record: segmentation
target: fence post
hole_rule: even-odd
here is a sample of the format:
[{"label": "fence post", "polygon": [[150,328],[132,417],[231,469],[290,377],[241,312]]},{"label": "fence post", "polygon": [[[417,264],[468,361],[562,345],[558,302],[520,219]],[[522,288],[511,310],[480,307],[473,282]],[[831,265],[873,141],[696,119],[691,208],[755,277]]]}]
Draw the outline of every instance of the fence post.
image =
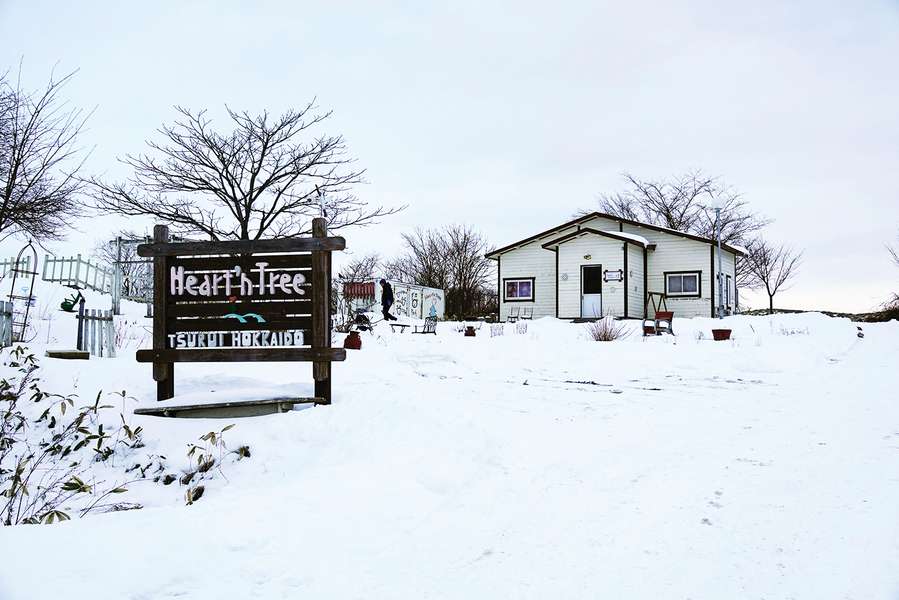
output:
[{"label": "fence post", "polygon": [[83,350],[83,342],[84,307],[85,301],[83,297],[79,301],[79,306],[77,318],[78,327],[77,334],[77,340],[76,345],[78,350],[81,351]]},{"label": "fence post", "polygon": [[107,327],[107,356],[111,358],[115,358],[115,324],[114,317],[111,311],[105,311],[109,320],[104,322]]},{"label": "fence post", "polygon": [[121,303],[123,278],[122,260],[122,237],[117,235],[116,242],[116,260],[114,267],[111,284],[112,306],[113,313],[116,315],[121,315]]}]

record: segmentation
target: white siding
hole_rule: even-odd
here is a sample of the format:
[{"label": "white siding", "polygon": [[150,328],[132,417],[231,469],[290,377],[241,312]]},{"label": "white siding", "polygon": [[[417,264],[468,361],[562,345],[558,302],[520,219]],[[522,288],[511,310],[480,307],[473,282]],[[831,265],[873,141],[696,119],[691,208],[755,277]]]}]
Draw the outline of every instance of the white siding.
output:
[{"label": "white siding", "polygon": [[644,315],[644,291],[643,287],[644,283],[643,276],[644,270],[643,263],[644,253],[642,248],[632,244],[627,244],[628,260],[628,287],[627,291],[628,297],[628,308],[626,317],[642,318]]},{"label": "white siding", "polygon": [[632,233],[640,235],[656,245],[656,250],[648,252],[648,292],[665,292],[664,272],[677,271],[701,271],[701,296],[697,298],[681,298],[671,297],[667,299],[667,307],[678,317],[712,316],[712,301],[711,244],[690,239],[668,233],[632,225],[625,224],[623,228],[625,233]]},{"label": "white siding", "polygon": [[[505,321],[512,307],[533,307],[534,317],[556,316],[556,256],[554,251],[542,248],[542,244],[577,230],[577,225],[555,231],[520,247],[501,254],[498,259],[499,277],[499,288],[500,320]],[[535,302],[504,302],[504,293],[503,278],[535,277]],[[607,231],[617,231],[619,226],[617,221],[597,217],[585,223],[580,227],[589,227]]]},{"label": "white siding", "polygon": [[[588,234],[562,244],[559,248],[559,318],[577,318],[581,316],[581,265],[602,265],[603,270],[616,270],[624,268],[624,242],[595,235]],[[622,316],[624,312],[624,282],[603,282],[602,287],[602,311],[604,315]],[[584,255],[590,255],[591,259],[585,259]],[[561,280],[567,274],[567,280]]]},{"label": "white siding", "polygon": [[[532,307],[534,318],[556,315],[555,297],[555,253],[540,246],[551,238],[544,238],[502,254],[499,258],[500,319],[504,321],[508,318],[511,307]],[[505,292],[503,280],[514,278],[531,278],[535,278],[534,287],[535,302],[504,302]]]}]

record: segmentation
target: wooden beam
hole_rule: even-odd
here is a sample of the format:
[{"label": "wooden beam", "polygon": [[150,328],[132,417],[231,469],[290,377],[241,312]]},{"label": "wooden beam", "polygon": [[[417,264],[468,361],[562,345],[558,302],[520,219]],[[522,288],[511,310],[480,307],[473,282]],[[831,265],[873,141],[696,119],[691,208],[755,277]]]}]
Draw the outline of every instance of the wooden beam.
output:
[{"label": "wooden beam", "polygon": [[222,402],[203,404],[172,405],[155,407],[139,408],[134,410],[135,415],[183,418],[235,418],[289,412],[295,404],[311,403],[321,404],[324,399],[313,397],[308,398],[296,397],[278,397],[268,399]]},{"label": "wooden beam", "polygon": [[[153,350],[161,350],[166,348],[166,329],[167,313],[165,300],[167,291],[168,257],[162,255],[154,257],[154,305],[153,328]],[[170,360],[153,363],[153,377],[157,384],[157,401],[166,400],[174,396],[174,363]],[[167,244],[169,239],[169,228],[165,225],[155,225],[154,230],[154,244],[159,245]]]},{"label": "wooden beam", "polygon": [[279,362],[298,361],[302,362],[323,361],[343,361],[346,357],[346,350],[342,348],[273,347],[253,347],[251,348],[216,348],[194,349],[146,349],[137,351],[136,356],[138,362],[159,362],[163,363],[174,362]]},{"label": "wooden beam", "polygon": [[138,255],[144,257],[177,256],[188,256],[238,254],[276,253],[299,252],[332,251],[345,250],[345,239],[341,237],[303,237],[268,240],[215,241],[203,242],[163,243],[154,240],[154,244],[142,244],[137,246]]}]

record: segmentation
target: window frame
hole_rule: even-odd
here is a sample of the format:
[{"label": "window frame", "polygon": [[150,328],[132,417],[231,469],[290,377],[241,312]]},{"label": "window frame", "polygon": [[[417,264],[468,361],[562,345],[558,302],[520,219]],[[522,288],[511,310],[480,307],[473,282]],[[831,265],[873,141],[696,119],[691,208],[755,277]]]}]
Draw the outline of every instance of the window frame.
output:
[{"label": "window frame", "polygon": [[[510,277],[508,278],[502,278],[503,302],[535,302],[535,277]],[[507,285],[508,282],[529,282],[531,287],[531,294],[529,298],[509,298],[507,294],[508,290]]]},{"label": "window frame", "polygon": [[[667,298],[672,298],[676,299],[683,298],[702,298],[702,270],[685,270],[683,271],[667,271],[663,272],[665,294]],[[669,276],[679,276],[683,277],[685,275],[691,275],[696,276],[697,281],[696,292],[669,292]]]}]

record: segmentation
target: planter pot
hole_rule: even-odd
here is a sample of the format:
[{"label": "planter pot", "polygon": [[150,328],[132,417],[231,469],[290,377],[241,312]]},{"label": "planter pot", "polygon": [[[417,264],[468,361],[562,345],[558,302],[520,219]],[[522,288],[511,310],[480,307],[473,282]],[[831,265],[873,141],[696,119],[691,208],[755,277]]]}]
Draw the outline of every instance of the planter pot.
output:
[{"label": "planter pot", "polygon": [[712,329],[712,333],[714,341],[722,341],[729,340],[731,335],[732,329]]},{"label": "planter pot", "polygon": [[349,349],[360,350],[362,345],[362,341],[358,331],[350,331],[344,342],[344,348]]},{"label": "planter pot", "polygon": [[466,337],[475,337],[476,335],[476,331],[474,327],[472,326],[467,326],[465,330],[464,335]]}]

